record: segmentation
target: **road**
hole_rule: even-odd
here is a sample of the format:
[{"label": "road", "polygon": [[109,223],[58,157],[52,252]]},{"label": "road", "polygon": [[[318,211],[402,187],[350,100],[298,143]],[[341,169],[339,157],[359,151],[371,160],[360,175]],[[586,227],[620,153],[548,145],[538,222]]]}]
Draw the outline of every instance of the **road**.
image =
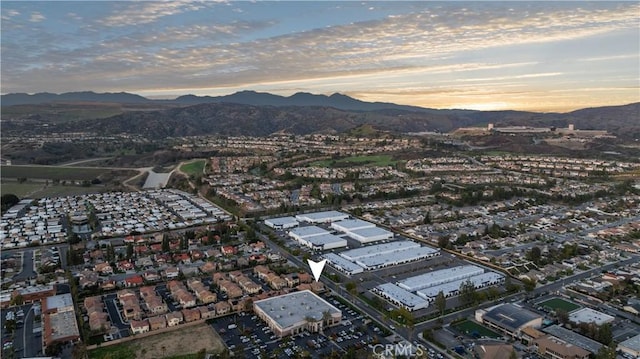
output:
[{"label": "road", "polygon": [[116,294],[104,295],[103,299],[111,321],[112,325],[118,329],[118,337],[125,337],[129,336],[129,324],[125,323],[122,317],[116,302],[117,298]]},{"label": "road", "polygon": [[34,257],[34,249],[27,249],[21,252],[21,260],[22,264],[20,272],[13,276],[13,280],[17,282],[18,281],[24,281],[36,277],[37,273],[35,272],[33,267],[34,263],[33,257]]}]

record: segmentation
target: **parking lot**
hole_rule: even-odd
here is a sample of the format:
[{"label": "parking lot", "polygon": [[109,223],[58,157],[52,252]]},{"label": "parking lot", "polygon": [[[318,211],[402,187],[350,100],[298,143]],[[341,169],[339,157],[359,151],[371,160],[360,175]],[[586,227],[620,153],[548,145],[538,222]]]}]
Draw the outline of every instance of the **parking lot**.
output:
[{"label": "parking lot", "polygon": [[323,333],[310,333],[306,331],[296,335],[280,339],[267,327],[265,323],[251,312],[231,315],[215,319],[212,326],[220,335],[231,352],[242,353],[248,358],[272,357],[287,358],[306,352],[315,358],[327,355],[333,352],[346,352],[350,347],[359,348],[365,348],[373,342],[382,343],[387,343],[381,328],[366,322],[366,318],[352,308],[331,297],[326,296],[323,298],[342,311],[343,319],[339,325],[324,329]]}]

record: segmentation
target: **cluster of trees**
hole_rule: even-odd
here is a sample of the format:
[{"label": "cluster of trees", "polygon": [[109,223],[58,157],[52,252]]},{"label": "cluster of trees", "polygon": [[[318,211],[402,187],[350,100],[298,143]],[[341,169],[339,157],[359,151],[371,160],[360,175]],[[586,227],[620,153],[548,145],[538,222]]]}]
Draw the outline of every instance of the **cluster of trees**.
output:
[{"label": "cluster of trees", "polygon": [[13,206],[19,203],[20,199],[14,194],[5,194],[0,197],[1,210],[2,212],[3,213]]}]

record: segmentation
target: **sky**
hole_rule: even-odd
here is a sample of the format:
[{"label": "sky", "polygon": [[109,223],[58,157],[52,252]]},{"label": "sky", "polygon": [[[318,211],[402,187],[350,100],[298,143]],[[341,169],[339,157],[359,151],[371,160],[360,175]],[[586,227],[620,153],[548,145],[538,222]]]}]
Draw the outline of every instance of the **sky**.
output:
[{"label": "sky", "polygon": [[640,102],[640,1],[513,2],[303,1],[207,1],[203,2],[169,1],[164,2],[146,1],[4,1],[0,1],[1,19],[1,93],[68,92],[72,91],[129,92],[152,98],[172,98],[187,94],[220,96],[248,89],[288,96],[300,91],[328,95],[338,92],[365,101],[381,101],[435,108],[460,108],[486,110],[568,111],[580,108]]}]

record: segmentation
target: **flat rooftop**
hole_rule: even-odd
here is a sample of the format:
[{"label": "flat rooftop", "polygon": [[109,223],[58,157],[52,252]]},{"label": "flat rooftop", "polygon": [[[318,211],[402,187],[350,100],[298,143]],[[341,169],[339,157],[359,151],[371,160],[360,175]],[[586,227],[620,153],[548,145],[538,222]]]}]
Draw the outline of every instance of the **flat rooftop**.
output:
[{"label": "flat rooftop", "polygon": [[77,324],[75,313],[74,311],[65,311],[63,312],[50,314],[50,323],[52,330],[51,340],[53,341],[70,337],[79,336],[79,330]]},{"label": "flat rooftop", "polygon": [[328,253],[323,256],[329,263],[335,267],[339,267],[343,270],[350,272],[359,272],[363,271],[363,268],[357,264],[342,257],[334,253]]},{"label": "flat rooftop", "polygon": [[284,330],[304,323],[309,318],[319,321],[323,319],[323,313],[328,311],[331,314],[342,314],[341,311],[320,297],[308,290],[291,293],[254,302],[254,306],[258,307],[262,311],[271,318],[271,320]]},{"label": "flat rooftop", "polygon": [[[371,237],[375,237],[383,235],[389,237],[389,238],[393,237],[393,233],[389,231],[382,228],[376,227],[368,227],[366,228],[356,229],[348,232],[351,234],[353,234],[358,236],[367,238]],[[356,239],[358,238],[353,238]]]},{"label": "flat rooftop", "polygon": [[408,307],[414,307],[418,308],[427,306],[426,300],[394,284],[390,283],[386,283],[377,286],[376,289],[386,294],[390,298],[398,302],[403,304]]},{"label": "flat rooftop", "polygon": [[340,255],[347,259],[352,260],[360,259],[366,257],[378,255],[411,248],[416,248],[420,247],[420,244],[410,241],[404,240],[392,242],[369,246],[362,247],[340,253]]},{"label": "flat rooftop", "polygon": [[429,272],[408,278],[397,283],[400,286],[410,291],[414,291],[458,280],[467,278],[484,273],[483,269],[477,266],[471,265],[465,265]]},{"label": "flat rooftop", "polygon": [[602,346],[602,344],[558,325],[553,325],[542,329],[543,332],[547,333],[562,339],[563,340],[574,345],[582,348],[593,353],[597,353]]},{"label": "flat rooftop", "polygon": [[296,219],[296,218],[289,216],[287,217],[282,217],[266,219],[265,222],[267,222],[271,223],[275,225],[279,225],[296,224],[298,223]]},{"label": "flat rooftop", "polygon": [[623,347],[631,349],[635,351],[640,351],[640,334],[619,343],[619,346],[623,346]]},{"label": "flat rooftop", "polygon": [[599,326],[600,325],[611,322],[615,319],[613,316],[594,310],[590,308],[583,308],[578,310],[571,312],[569,316],[569,321],[577,323],[594,323]]},{"label": "flat rooftop", "polygon": [[295,219],[304,220],[309,220],[313,222],[321,222],[336,221],[341,219],[345,219],[349,217],[349,215],[338,211],[324,211],[322,212],[308,213],[297,215]]},{"label": "flat rooftop", "polygon": [[427,247],[419,247],[415,248],[408,248],[401,250],[388,253],[383,253],[376,255],[364,257],[356,260],[356,264],[369,268],[372,268],[386,264],[394,264],[416,260],[430,256],[437,252],[437,250]]},{"label": "flat rooftop", "polygon": [[525,309],[525,308],[509,303],[495,306],[487,311],[484,316],[484,319],[490,321],[490,322],[508,330],[514,332],[531,321],[542,317],[535,313]]},{"label": "flat rooftop", "polygon": [[303,226],[305,227],[300,227],[294,228],[289,231],[290,234],[295,235],[301,238],[305,238],[315,236],[326,235],[331,233],[327,231],[326,230],[316,226]]},{"label": "flat rooftop", "polygon": [[70,293],[65,294],[56,295],[46,298],[47,309],[54,309],[54,308],[58,309],[62,308],[73,307],[73,301]]},{"label": "flat rooftop", "polygon": [[493,272],[488,272],[467,278],[445,283],[440,285],[429,287],[419,291],[416,293],[422,297],[433,298],[441,291],[445,294],[459,290],[462,284],[467,281],[470,281],[477,287],[487,282],[498,281],[505,277],[500,274]]},{"label": "flat rooftop", "polygon": [[357,229],[366,228],[374,228],[375,224],[358,219],[348,219],[344,220],[338,221],[332,223],[332,227],[339,230],[344,230],[349,231]]},{"label": "flat rooftop", "polygon": [[323,234],[315,236],[306,237],[303,239],[311,243],[315,246],[323,246],[329,244],[334,244],[339,243],[343,246],[347,246],[347,241],[344,239],[335,235],[327,233],[328,234]]}]

